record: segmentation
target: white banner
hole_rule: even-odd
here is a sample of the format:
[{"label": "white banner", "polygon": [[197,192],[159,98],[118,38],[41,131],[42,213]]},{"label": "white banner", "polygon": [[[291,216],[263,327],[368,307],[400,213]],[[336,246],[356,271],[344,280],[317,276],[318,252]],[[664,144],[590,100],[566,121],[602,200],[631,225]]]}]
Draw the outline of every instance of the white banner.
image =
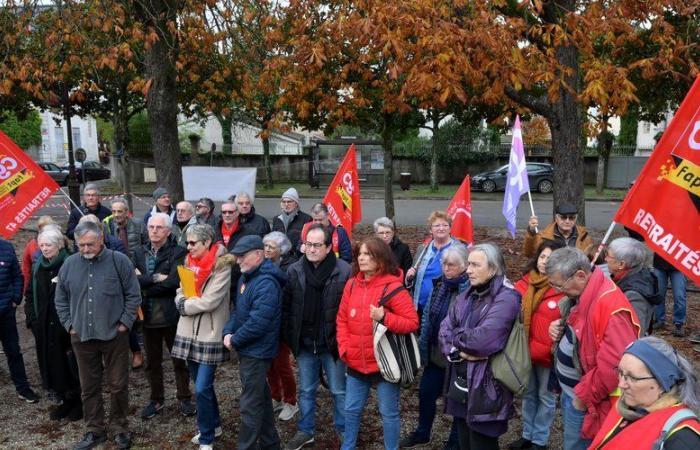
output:
[{"label": "white banner", "polygon": [[182,167],[182,172],[185,198],[189,201],[195,201],[202,197],[208,197],[215,201],[223,201],[232,195],[242,192],[247,192],[251,197],[254,202],[256,181],[257,168],[239,168],[219,167],[197,166]]}]

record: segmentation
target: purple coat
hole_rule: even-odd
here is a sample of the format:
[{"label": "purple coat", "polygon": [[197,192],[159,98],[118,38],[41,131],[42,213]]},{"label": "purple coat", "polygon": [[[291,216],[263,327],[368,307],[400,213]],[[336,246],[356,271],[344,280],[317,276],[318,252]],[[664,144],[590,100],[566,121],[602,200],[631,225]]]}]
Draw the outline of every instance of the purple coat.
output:
[{"label": "purple coat", "polygon": [[[475,288],[471,287],[457,297],[440,327],[439,340],[442,351],[447,356],[454,347],[473,356],[488,357],[502,350],[505,346],[513,324],[520,310],[520,295],[504,276],[495,276],[489,283],[488,291],[480,298],[476,293]],[[466,420],[470,428],[494,438],[506,432],[509,419],[514,416],[513,399],[512,393],[493,378],[488,359],[476,361],[467,361],[449,364],[446,387],[448,390],[458,375],[466,379],[469,389],[467,404],[463,405],[446,397],[446,410],[448,414]]]}]

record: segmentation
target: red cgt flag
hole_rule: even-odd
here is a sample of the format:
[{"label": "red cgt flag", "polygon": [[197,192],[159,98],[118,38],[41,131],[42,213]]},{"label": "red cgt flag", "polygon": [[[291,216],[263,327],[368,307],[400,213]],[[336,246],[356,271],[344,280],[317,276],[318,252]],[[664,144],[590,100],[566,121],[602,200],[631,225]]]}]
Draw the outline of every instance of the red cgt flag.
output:
[{"label": "red cgt flag", "polygon": [[641,234],[651,249],[693,280],[696,284],[700,284],[700,76],[694,83],[616,214],[615,221]]},{"label": "red cgt flag", "polygon": [[362,217],[360,190],[357,172],[356,151],[355,146],[353,143],[349,148],[337,172],[329,186],[328,190],[322,202],[328,207],[330,221],[334,226],[342,225],[352,240],[352,233],[353,225],[360,222]]},{"label": "red cgt flag", "polygon": [[470,177],[467,175],[451,201],[446,211],[448,215],[452,217],[451,235],[469,244],[473,244],[473,232],[472,213],[470,189]]},{"label": "red cgt flag", "polygon": [[20,228],[24,222],[48,200],[59,187],[53,179],[47,174],[22,150],[7,136],[0,130],[0,235],[7,239],[11,238]]}]

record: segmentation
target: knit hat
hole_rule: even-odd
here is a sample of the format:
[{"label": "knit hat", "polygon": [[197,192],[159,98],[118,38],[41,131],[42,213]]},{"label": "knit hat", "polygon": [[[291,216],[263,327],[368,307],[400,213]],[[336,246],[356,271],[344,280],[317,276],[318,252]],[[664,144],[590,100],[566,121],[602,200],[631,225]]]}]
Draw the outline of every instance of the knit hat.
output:
[{"label": "knit hat", "polygon": [[168,195],[169,193],[167,189],[163,187],[157,187],[153,192],[152,196],[154,200],[158,200],[161,196]]},{"label": "knit hat", "polygon": [[285,191],[282,195],[282,199],[286,198],[295,201],[299,206],[300,204],[300,199],[299,195],[297,191],[294,187],[291,187]]}]

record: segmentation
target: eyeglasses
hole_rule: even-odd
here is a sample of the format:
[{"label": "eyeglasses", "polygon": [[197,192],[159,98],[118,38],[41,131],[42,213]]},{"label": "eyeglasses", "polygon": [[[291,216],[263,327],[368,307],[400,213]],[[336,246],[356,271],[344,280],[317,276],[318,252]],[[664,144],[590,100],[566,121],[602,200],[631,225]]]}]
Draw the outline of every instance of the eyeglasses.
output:
[{"label": "eyeglasses", "polygon": [[188,247],[190,246],[194,246],[198,243],[202,241],[186,241],[186,243]]},{"label": "eyeglasses", "polygon": [[375,234],[382,236],[388,236],[393,234],[393,231],[379,231]]},{"label": "eyeglasses", "polygon": [[451,226],[448,224],[434,224],[430,227],[434,229],[443,228],[448,228]]},{"label": "eyeglasses", "polygon": [[636,383],[641,381],[646,380],[654,379],[655,377],[651,376],[645,377],[636,377],[629,374],[625,374],[619,367],[616,367],[615,370],[618,376],[618,379],[622,379],[627,383]]},{"label": "eyeglasses", "polygon": [[577,218],[577,214],[557,214],[558,217],[562,220],[575,221]]},{"label": "eyeglasses", "polygon": [[234,214],[238,211],[226,210],[222,210],[222,215],[225,215]]},{"label": "eyeglasses", "polygon": [[197,209],[205,208],[207,207],[206,205],[198,204],[196,206]]},{"label": "eyeglasses", "polygon": [[325,243],[320,243],[304,242],[304,244],[307,248],[320,249],[324,247],[325,245]]},{"label": "eyeglasses", "polygon": [[87,243],[78,243],[75,245],[79,248],[89,248],[96,247],[98,244],[98,242],[91,242]]},{"label": "eyeglasses", "polygon": [[573,277],[574,277],[575,274],[572,275],[564,281],[564,283],[560,285],[557,285],[551,282],[551,280],[548,281],[548,283],[551,287],[557,291],[562,291]]},{"label": "eyeglasses", "polygon": [[186,209],[176,209],[177,214],[178,213],[182,213],[187,212],[190,210]]}]

